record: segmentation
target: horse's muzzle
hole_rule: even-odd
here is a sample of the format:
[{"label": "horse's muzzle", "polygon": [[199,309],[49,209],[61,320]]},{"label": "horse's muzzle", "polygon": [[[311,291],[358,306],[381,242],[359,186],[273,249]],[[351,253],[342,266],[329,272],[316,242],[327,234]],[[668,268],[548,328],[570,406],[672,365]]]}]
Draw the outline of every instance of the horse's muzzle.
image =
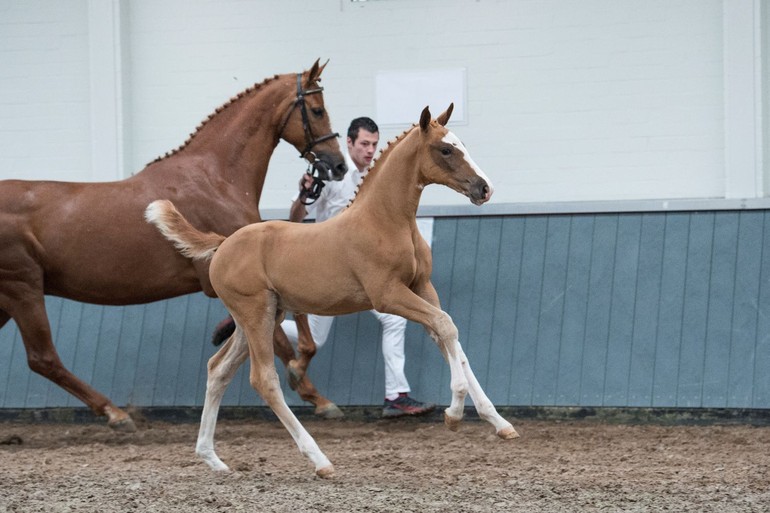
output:
[{"label": "horse's muzzle", "polygon": [[328,181],[338,181],[342,179],[348,170],[344,159],[341,159],[330,154],[318,153],[312,165],[313,170],[321,180]]}]

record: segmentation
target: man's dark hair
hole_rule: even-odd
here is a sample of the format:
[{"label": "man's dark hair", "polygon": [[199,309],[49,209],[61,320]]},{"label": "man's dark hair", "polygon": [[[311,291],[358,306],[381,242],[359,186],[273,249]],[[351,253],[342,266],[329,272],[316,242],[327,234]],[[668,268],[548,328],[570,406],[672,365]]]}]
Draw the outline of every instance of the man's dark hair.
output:
[{"label": "man's dark hair", "polygon": [[370,118],[366,117],[360,117],[352,120],[348,129],[347,135],[351,140],[354,144],[358,136],[359,130],[361,128],[372,133],[378,133],[379,131],[377,124]]}]

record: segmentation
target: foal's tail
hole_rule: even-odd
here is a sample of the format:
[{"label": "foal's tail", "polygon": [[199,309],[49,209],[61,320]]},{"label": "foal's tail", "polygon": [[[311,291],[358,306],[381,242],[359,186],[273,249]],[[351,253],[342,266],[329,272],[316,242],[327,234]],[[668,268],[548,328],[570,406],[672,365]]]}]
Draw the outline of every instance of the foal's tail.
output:
[{"label": "foal's tail", "polygon": [[184,256],[194,259],[207,260],[212,258],[214,253],[226,237],[212,232],[205,233],[198,230],[188,222],[169,200],[156,200],[148,205],[145,211],[145,219],[156,226],[165,238],[173,242],[175,246]]}]

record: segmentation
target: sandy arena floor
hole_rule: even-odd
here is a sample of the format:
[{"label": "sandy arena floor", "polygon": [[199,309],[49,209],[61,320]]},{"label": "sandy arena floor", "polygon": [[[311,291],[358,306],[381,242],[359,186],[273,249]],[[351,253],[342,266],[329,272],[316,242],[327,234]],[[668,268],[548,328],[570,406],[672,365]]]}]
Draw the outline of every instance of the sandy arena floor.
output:
[{"label": "sandy arena floor", "polygon": [[303,422],[336,467],[336,477],[330,481],[317,478],[310,463],[301,456],[285,429],[276,421],[221,421],[217,432],[218,455],[235,470],[231,474],[214,473],[193,455],[198,424],[142,423],[137,434],[118,434],[99,424],[36,424],[0,423],[0,512],[202,512],[225,511],[276,512],[565,512],[600,511],[753,512],[770,511],[770,427],[614,425],[588,421],[561,422],[529,421],[513,422],[523,437],[513,441],[499,441],[487,423],[467,421],[458,433],[449,432],[441,423],[415,420],[323,421],[311,419]]}]

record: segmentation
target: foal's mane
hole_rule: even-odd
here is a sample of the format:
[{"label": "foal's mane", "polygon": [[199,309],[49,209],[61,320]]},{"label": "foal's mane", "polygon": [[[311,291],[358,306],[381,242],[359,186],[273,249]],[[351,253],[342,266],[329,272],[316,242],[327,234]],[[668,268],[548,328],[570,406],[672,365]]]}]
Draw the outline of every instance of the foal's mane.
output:
[{"label": "foal's mane", "polygon": [[384,164],[384,162],[397,144],[407,136],[418,124],[414,124],[402,133],[398,135],[393,139],[389,141],[385,147],[380,150],[380,151],[373,161],[368,170],[363,176],[355,191],[354,195],[349,202],[346,208],[350,208],[358,196],[363,185],[368,177],[379,170]]},{"label": "foal's mane", "polygon": [[232,97],[213,112],[197,125],[195,129],[181,145],[175,149],[169,151],[153,160],[150,164],[156,163],[174,155],[185,148],[193,139],[206,125],[210,121],[218,115],[233,105],[237,103],[242,99],[250,96],[258,90],[264,87],[269,83],[278,79],[281,75],[277,74],[272,77],[265,78],[262,82],[256,83]]}]

